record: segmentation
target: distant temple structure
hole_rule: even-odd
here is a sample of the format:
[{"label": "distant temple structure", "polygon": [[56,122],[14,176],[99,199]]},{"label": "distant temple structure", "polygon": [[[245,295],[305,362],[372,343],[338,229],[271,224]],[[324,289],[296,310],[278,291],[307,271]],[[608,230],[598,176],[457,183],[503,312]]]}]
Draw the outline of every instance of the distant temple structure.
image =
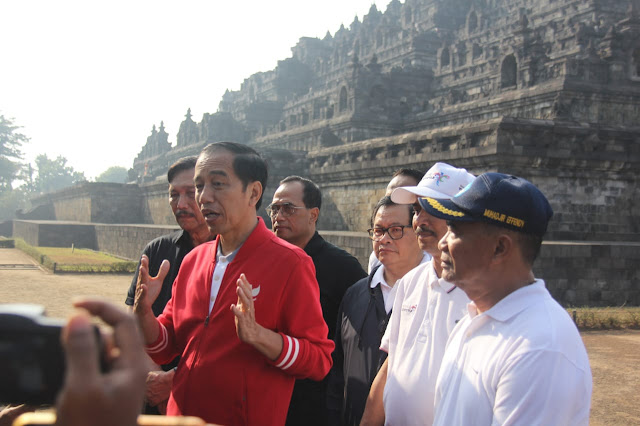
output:
[{"label": "distant temple structure", "polygon": [[205,113],[200,122],[194,121],[189,109],[177,135],[177,145],[170,149],[163,126],[153,132],[132,166],[135,178],[151,178],[165,173],[168,165],[182,155],[195,154],[207,143],[230,140],[248,143],[275,161],[288,151],[294,160],[280,162],[277,175],[286,175],[291,165],[320,184],[330,208],[322,211],[320,229],[361,231],[366,229],[371,205],[376,201],[393,171],[403,166],[427,170],[435,161],[445,161],[475,172],[496,171],[522,175],[535,183],[549,196],[556,214],[550,230],[550,239],[639,241],[640,207],[640,16],[637,1],[612,0],[405,0],[392,0],[383,13],[374,4],[366,15],[322,39],[303,37],[292,49],[292,57],[279,61],[275,69],[250,75],[238,91],[226,91],[215,114]]}]

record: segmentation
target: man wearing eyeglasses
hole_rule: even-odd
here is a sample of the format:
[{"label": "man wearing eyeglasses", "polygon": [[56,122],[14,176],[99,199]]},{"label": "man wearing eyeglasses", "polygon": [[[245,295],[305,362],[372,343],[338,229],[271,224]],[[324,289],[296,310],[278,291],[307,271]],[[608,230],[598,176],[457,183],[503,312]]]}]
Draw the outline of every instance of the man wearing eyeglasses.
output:
[{"label": "man wearing eyeglasses", "polygon": [[[405,186],[416,186],[420,181],[423,175],[419,170],[408,168],[400,168],[394,172],[394,173],[386,188],[385,196],[390,196],[394,189]],[[369,258],[367,272],[370,274],[375,267],[381,265],[374,251],[372,251]]]},{"label": "man wearing eyeglasses", "polygon": [[[266,209],[272,221],[272,228],[275,235],[301,248],[312,258],[320,291],[320,300],[324,318],[329,330],[328,338],[334,337],[338,308],[347,288],[366,275],[357,259],[345,251],[325,241],[316,230],[321,204],[321,191],[315,183],[308,179],[297,176],[289,176],[281,181],[276,191],[272,202]],[[325,425],[327,416],[325,406],[325,396],[326,380],[319,382],[306,379],[296,381],[287,418],[287,425]]]},{"label": "man wearing eyeglasses", "polygon": [[421,248],[432,256],[432,260],[413,269],[398,282],[392,314],[380,347],[389,354],[373,382],[362,421],[363,425],[399,424],[406,425],[429,425],[433,423],[435,386],[447,339],[456,324],[465,314],[469,300],[465,293],[454,285],[442,279],[441,253],[437,243],[447,232],[446,221],[430,215],[421,208],[418,197],[451,198],[476,178],[466,171],[444,163],[436,163],[425,175],[417,186],[396,188],[390,196],[393,201],[400,204],[413,204],[414,212],[412,225]]},{"label": "man wearing eyeglasses", "polygon": [[359,281],[347,291],[340,307],[334,341],[336,345],[333,355],[334,363],[329,375],[328,396],[327,401],[330,417],[328,424],[359,425],[372,381],[381,365],[386,358],[386,353],[379,349],[381,340],[388,322],[394,300],[396,284],[404,275],[421,263],[428,262],[430,256],[422,251],[419,246],[411,225],[413,210],[411,205],[399,205],[394,203],[389,196],[384,196],[374,208],[371,220],[372,228],[368,230],[376,256],[382,264],[373,268],[369,276]]}]

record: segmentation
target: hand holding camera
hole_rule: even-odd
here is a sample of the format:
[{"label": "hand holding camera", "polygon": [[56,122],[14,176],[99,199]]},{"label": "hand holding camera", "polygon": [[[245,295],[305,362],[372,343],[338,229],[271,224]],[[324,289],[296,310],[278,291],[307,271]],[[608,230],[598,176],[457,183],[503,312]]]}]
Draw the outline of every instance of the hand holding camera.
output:
[{"label": "hand holding camera", "polygon": [[111,326],[111,333],[101,338],[96,326],[91,323],[89,316],[83,313],[75,314],[64,326],[64,321],[44,317],[42,308],[34,305],[0,305],[0,361],[9,371],[0,383],[0,403],[11,403],[52,404],[57,400],[57,424],[66,426],[83,425],[134,425],[144,397],[147,363],[140,334],[134,317],[113,304],[97,299],[87,299],[75,301],[74,306],[82,308]]},{"label": "hand holding camera", "polygon": [[99,348],[93,335],[90,320],[86,315],[78,314],[71,318],[63,331],[62,339],[67,361],[67,370],[64,386],[59,395],[57,405],[57,424],[68,426],[93,424],[94,425],[135,425],[138,414],[143,401],[146,375],[146,360],[140,335],[134,317],[114,305],[95,299],[85,299],[74,303],[76,307],[84,308],[90,313],[100,318],[112,327],[113,346],[108,352],[107,356],[110,367],[109,373],[101,373],[98,358]]}]

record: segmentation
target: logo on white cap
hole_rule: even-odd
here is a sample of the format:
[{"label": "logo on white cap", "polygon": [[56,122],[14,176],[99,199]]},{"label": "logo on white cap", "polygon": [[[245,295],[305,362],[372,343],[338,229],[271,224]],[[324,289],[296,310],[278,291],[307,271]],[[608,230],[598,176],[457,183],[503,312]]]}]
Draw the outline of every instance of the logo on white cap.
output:
[{"label": "logo on white cap", "polygon": [[396,188],[393,192],[391,196],[392,201],[399,204],[413,204],[416,200],[416,196],[437,198],[444,199],[450,199],[475,179],[475,177],[464,169],[460,168],[456,168],[448,164],[439,162],[433,165],[427,172],[417,186]]}]

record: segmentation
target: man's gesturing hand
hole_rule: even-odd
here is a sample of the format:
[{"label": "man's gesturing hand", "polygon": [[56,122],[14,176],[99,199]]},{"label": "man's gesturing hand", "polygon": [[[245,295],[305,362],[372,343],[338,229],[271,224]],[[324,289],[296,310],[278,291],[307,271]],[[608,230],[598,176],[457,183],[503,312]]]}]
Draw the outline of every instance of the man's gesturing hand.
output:
[{"label": "man's gesturing hand", "polygon": [[152,304],[157,298],[161,290],[163,282],[170,268],[169,261],[165,259],[161,264],[157,276],[152,278],[149,274],[149,260],[147,256],[143,255],[141,260],[136,287],[133,311],[138,315],[152,313]]},{"label": "man's gesturing hand", "polygon": [[86,299],[73,303],[77,307],[84,308],[90,313],[99,317],[113,327],[113,343],[115,347],[110,351],[111,371],[105,374],[100,373],[98,348],[93,327],[87,315],[77,314],[70,319],[62,334],[62,342],[66,355],[67,367],[64,386],[59,395],[57,403],[57,424],[66,426],[85,425],[136,425],[144,395],[147,363],[140,335],[133,316],[114,305],[97,299]]},{"label": "man's gesturing hand", "polygon": [[231,304],[231,309],[235,316],[235,321],[237,334],[241,341],[252,344],[256,341],[261,327],[256,323],[254,306],[252,294],[252,287],[243,273],[237,281],[237,293],[238,297],[236,305]]},{"label": "man's gesturing hand", "polygon": [[256,322],[254,303],[252,293],[252,287],[243,273],[237,281],[237,291],[238,299],[236,304],[233,304],[229,307],[235,316],[235,321],[237,334],[240,340],[251,345],[260,352],[272,361],[277,359],[281,352],[283,347],[283,342],[282,338],[278,333],[263,327]]}]

